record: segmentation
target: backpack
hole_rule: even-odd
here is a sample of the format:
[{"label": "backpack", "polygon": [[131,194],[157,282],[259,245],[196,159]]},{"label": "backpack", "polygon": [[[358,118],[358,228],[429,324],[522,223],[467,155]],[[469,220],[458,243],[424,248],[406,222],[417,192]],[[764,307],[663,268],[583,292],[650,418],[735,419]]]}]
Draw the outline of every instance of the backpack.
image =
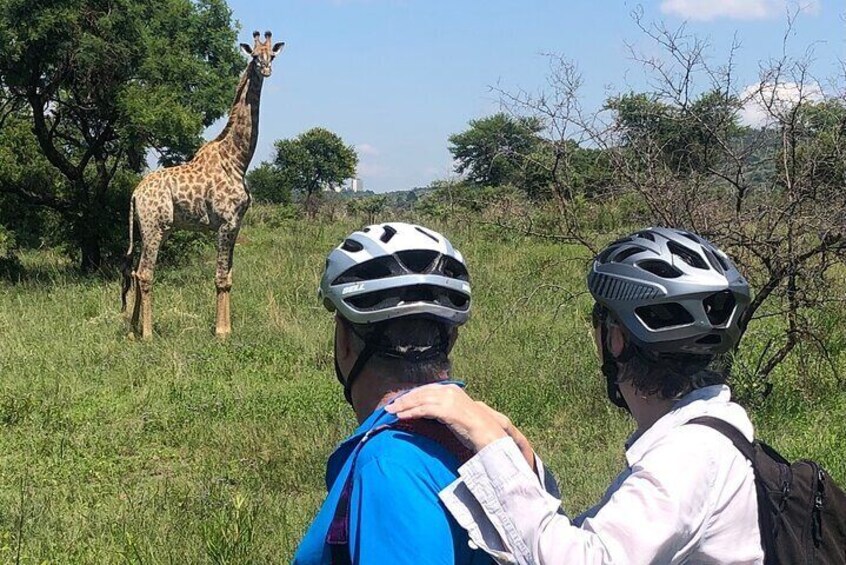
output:
[{"label": "backpack", "polygon": [[[399,430],[425,437],[439,444],[455,457],[460,465],[466,462],[474,455],[468,448],[464,446],[446,426],[434,420],[424,419],[417,419],[405,421],[399,421],[374,428],[362,438],[360,445],[367,441],[380,432],[388,430]],[[349,473],[338,502],[327,534],[326,541],[330,548],[332,565],[351,565],[349,541],[350,525],[350,508],[354,471],[354,467]]]},{"label": "backpack", "polygon": [[708,426],[726,436],[752,465],[757,493],[759,521],[765,565],[792,564],[846,565],[846,495],[834,482],[818,463],[805,459],[790,463],[771,447],[760,441],[749,442],[738,429],[722,420],[706,416],[693,419],[686,423]]}]

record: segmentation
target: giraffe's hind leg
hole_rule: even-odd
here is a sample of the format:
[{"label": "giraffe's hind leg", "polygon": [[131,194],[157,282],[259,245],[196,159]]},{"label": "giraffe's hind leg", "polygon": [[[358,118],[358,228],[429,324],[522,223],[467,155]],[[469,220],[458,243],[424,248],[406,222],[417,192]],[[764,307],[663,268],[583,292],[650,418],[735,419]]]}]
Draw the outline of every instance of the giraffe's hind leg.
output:
[{"label": "giraffe's hind leg", "polygon": [[140,336],[145,340],[151,338],[153,329],[152,318],[152,296],[153,276],[158,253],[166,234],[162,232],[152,232],[145,235],[141,254],[137,270],[133,274],[136,292],[132,320],[133,331],[138,334],[140,329]]}]

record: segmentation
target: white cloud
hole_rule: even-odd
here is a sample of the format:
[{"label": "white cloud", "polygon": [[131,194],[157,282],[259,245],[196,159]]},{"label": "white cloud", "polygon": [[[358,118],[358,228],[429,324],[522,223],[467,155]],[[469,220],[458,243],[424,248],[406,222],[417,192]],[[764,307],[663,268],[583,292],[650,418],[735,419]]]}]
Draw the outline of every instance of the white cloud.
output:
[{"label": "white cloud", "polygon": [[372,145],[365,143],[355,145],[355,150],[359,155],[368,156],[377,156],[381,153],[377,148]]},{"label": "white cloud", "polygon": [[807,84],[800,88],[799,84],[792,82],[785,82],[777,84],[755,84],[747,86],[740,95],[744,105],[740,112],[740,119],[743,124],[755,127],[763,127],[776,121],[777,117],[786,115],[799,101],[814,102],[822,100],[824,96],[821,88],[815,84]]},{"label": "white cloud", "polygon": [[797,2],[785,0],[663,0],[660,7],[663,13],[678,16],[685,19],[701,21],[709,21],[720,18],[747,20],[758,20],[783,16],[787,13],[788,7],[796,7],[802,12],[814,14],[819,12],[820,0],[801,0]]}]

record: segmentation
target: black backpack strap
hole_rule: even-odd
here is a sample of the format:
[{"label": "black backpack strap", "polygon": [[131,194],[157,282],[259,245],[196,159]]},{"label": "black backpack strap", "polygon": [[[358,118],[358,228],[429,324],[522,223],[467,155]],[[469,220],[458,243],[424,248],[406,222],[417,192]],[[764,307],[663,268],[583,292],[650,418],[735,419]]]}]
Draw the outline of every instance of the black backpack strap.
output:
[{"label": "black backpack strap", "polygon": [[767,491],[764,481],[761,479],[755,455],[756,451],[755,443],[751,442],[734,426],[720,419],[708,416],[704,416],[690,420],[686,424],[697,424],[712,428],[722,434],[730,440],[738,451],[749,461],[753,472],[757,498],[759,527],[761,538],[761,544],[764,551],[764,565],[779,565],[778,552],[776,548],[775,539],[779,532],[773,518],[774,514],[780,513],[780,509],[776,509]]},{"label": "black backpack strap", "polygon": [[723,435],[731,441],[738,451],[755,467],[754,444],[748,440],[744,434],[739,429],[725,421],[711,416],[697,417],[685,423],[690,424],[699,424],[714,429]]}]

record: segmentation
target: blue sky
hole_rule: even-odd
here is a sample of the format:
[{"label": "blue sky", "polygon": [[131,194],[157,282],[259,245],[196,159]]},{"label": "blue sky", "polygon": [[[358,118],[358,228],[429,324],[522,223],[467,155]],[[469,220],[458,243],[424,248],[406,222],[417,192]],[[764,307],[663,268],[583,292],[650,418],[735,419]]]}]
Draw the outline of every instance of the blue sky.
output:
[{"label": "blue sky", "polygon": [[[447,137],[466,129],[468,121],[499,111],[499,97],[489,87],[535,91],[543,87],[549,64],[543,53],[558,53],[577,63],[584,77],[583,99],[588,107],[601,105],[607,93],[643,87],[644,72],[629,59],[626,42],[652,49],[632,21],[631,11],[641,5],[647,20],[662,20],[674,28],[687,20],[690,31],[710,40],[715,60],[720,60],[736,34],[743,46],[737,63],[741,81],[753,83],[757,78],[759,60],[780,55],[787,3],[783,0],[653,0],[640,3],[618,0],[280,0],[276,1],[228,0],[242,28],[241,41],[248,41],[253,29],[272,29],[275,41],[286,40],[286,49],[274,64],[273,76],[264,84],[259,143],[253,166],[272,156],[274,139],[293,137],[315,125],[331,129],[359,151],[359,174],[366,188],[377,192],[408,189],[453,175]],[[836,75],[840,59],[846,59],[846,8],[842,0],[805,0],[790,44],[800,51],[813,44],[816,72],[822,76]],[[222,120],[207,131],[209,138],[222,128]]]}]

